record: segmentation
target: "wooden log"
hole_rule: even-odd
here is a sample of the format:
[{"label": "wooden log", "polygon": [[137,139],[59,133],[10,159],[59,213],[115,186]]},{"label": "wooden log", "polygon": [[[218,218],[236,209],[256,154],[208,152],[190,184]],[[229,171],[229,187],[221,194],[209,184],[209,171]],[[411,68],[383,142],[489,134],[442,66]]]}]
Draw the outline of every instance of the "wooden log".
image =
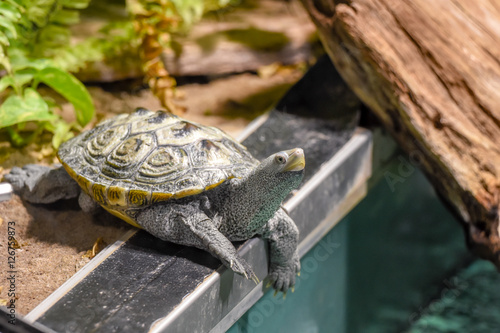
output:
[{"label": "wooden log", "polygon": [[424,170],[438,192],[453,208],[465,225],[469,243],[477,254],[492,261],[500,268],[499,206],[500,202],[500,2],[493,0],[343,0],[301,0],[318,28],[321,40],[340,74],[365,104],[369,106],[408,154],[412,163],[417,164]]}]

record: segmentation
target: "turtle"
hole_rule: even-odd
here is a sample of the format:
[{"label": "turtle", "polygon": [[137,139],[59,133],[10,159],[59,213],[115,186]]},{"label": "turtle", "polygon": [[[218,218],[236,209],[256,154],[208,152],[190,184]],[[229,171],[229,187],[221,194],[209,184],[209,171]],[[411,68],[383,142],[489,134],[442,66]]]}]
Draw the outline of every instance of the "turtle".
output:
[{"label": "turtle", "polygon": [[138,107],[133,113],[120,114],[102,122],[95,127],[61,144],[57,156],[62,165],[54,168],[32,164],[22,168],[14,167],[5,177],[24,200],[33,203],[50,203],[62,199],[77,198],[82,210],[88,213],[97,213],[100,207],[134,226],[145,230],[159,239],[183,245],[193,246],[209,252],[234,272],[258,283],[258,279],[249,264],[239,256],[232,242],[245,240],[258,236],[268,240],[270,245],[269,283],[275,290],[285,292],[295,284],[295,276],[301,270],[297,248],[299,233],[296,225],[282,206],[282,202],[302,181],[305,165],[304,151],[299,147],[278,152],[260,162],[250,154],[246,148],[220,129],[189,121],[166,111],[152,111]]}]

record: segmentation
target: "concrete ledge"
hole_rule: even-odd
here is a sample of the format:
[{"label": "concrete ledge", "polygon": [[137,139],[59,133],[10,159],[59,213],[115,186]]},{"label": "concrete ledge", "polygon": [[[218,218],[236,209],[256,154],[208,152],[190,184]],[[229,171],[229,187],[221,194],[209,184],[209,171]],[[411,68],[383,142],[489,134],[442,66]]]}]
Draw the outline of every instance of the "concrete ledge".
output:
[{"label": "concrete ledge", "polygon": [[[258,286],[228,270],[204,252],[165,243],[148,254],[141,246],[150,247],[151,237],[143,232],[134,235],[128,234],[120,241],[109,247],[69,280],[27,316],[28,320],[37,321],[59,332],[71,331],[76,332],[82,331],[109,332],[113,331],[128,332],[148,331],[155,332],[221,332],[226,330],[253,304],[266,292],[262,281]],[[359,128],[349,141],[334,155],[323,163],[301,188],[287,200],[284,206],[296,222],[301,232],[300,255],[304,254],[326,234],[366,193],[366,182],[371,172],[371,133]],[[261,280],[267,275],[268,256],[267,244],[260,239],[256,238],[245,242],[239,251],[242,256],[254,269]],[[182,278],[190,280],[191,284],[182,283]],[[154,283],[164,279],[171,283]],[[180,302],[168,302],[178,298]],[[133,279],[133,274],[137,274],[137,279]],[[154,305],[154,309],[147,308]]]}]

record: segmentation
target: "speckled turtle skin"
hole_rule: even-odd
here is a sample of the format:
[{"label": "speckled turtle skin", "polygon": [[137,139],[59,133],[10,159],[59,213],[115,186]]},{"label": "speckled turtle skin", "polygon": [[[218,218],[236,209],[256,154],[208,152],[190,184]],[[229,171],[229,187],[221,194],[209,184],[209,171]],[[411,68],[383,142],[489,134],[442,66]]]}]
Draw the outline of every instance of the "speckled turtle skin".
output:
[{"label": "speckled turtle skin", "polygon": [[[295,275],[301,270],[297,251],[298,231],[293,221],[281,207],[281,202],[302,181],[304,165],[303,150],[297,148],[277,153],[259,163],[244,147],[219,129],[191,122],[164,111],[155,112],[138,108],[134,113],[118,115],[101,123],[93,129],[63,143],[57,154],[64,168],[51,169],[35,165],[15,168],[5,177],[25,200],[37,203],[46,203],[77,196],[83,211],[94,212],[99,206],[136,227],[142,228],[160,239],[203,249],[220,259],[224,265],[254,281],[258,281],[250,266],[239,256],[231,242],[245,240],[258,235],[270,241],[270,281],[276,290],[285,292],[295,284]],[[69,177],[75,180],[81,190],[71,181]]]}]

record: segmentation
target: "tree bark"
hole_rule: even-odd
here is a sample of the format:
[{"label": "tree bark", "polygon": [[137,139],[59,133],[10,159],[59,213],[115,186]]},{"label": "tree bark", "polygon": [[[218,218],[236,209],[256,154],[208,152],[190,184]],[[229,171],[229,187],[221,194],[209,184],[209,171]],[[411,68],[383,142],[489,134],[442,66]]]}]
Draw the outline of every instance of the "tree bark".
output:
[{"label": "tree bark", "polygon": [[495,0],[354,0],[350,1],[320,0],[301,0],[318,28],[321,40],[337,69],[348,84],[365,104],[369,106],[408,154],[412,163],[418,164],[426,173],[438,192],[452,207],[465,224],[469,243],[477,254],[492,261],[500,268],[499,207],[500,203],[500,3]]}]

